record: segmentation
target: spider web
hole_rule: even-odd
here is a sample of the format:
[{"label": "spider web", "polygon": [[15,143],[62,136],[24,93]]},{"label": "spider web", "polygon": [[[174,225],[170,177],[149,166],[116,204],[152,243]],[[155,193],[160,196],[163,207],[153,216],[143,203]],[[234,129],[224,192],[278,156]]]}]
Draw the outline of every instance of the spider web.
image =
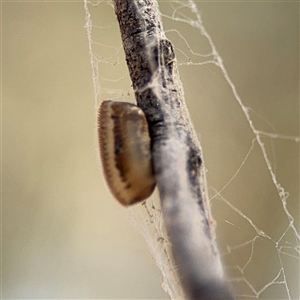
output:
[{"label": "spider web", "polygon": [[[298,63],[298,27],[292,32],[288,31],[300,20],[291,12],[299,10],[298,3],[202,3],[191,1],[159,2],[164,27],[167,36],[174,45],[181,77],[185,90],[186,100],[203,148],[210,202],[215,223],[218,245],[227,277],[237,299],[299,299],[299,174]],[[127,70],[118,27],[110,1],[85,1],[87,20],[86,27],[89,40],[96,108],[103,99],[120,100],[134,102],[134,96]],[[164,278],[162,286],[172,299],[182,296],[169,252],[169,243],[162,225],[162,220],[157,194],[146,202],[129,210],[129,216],[132,222],[144,236]],[[289,32],[289,38],[284,40],[285,32]],[[211,33],[206,29],[206,25],[211,28]],[[256,44],[253,50],[248,47]]]}]

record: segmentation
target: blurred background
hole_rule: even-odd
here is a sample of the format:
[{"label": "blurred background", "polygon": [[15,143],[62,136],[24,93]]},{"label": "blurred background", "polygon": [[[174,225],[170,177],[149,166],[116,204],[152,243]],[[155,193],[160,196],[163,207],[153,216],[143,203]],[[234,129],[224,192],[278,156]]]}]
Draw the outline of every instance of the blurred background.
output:
[{"label": "blurred background", "polygon": [[[2,17],[2,271],[2,298],[8,299],[169,299],[161,287],[162,277],[144,239],[129,222],[127,210],[113,199],[105,184],[99,162],[96,135],[95,108],[100,100],[109,99],[134,101],[124,60],[118,28],[112,7],[105,1],[90,7],[93,24],[93,51],[99,61],[99,82],[102,89],[98,101],[94,102],[94,91],[88,41],[85,25],[85,10],[81,1],[20,1],[1,3]],[[226,272],[231,280],[237,298],[282,299],[299,299],[299,254],[296,247],[300,243],[295,238],[278,192],[272,181],[266,162],[244,115],[220,69],[212,64],[200,65],[210,59],[195,54],[209,54],[211,50],[207,41],[200,32],[186,23],[178,21],[176,16],[190,20],[195,18],[188,9],[175,10],[181,2],[159,1],[167,36],[174,44],[189,110],[203,148],[204,158],[213,213],[216,223],[218,242]],[[299,232],[299,146],[294,137],[299,137],[299,2],[223,2],[196,2],[205,27],[212,38],[228,72],[257,130],[274,134],[274,138],[262,137],[269,161],[280,184],[288,192],[287,207]],[[281,283],[268,286],[274,280]]]}]

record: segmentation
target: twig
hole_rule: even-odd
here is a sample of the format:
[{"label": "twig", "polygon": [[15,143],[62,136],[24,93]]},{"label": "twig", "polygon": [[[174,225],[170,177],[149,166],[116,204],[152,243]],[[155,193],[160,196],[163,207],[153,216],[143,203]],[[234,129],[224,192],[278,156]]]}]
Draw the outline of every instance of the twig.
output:
[{"label": "twig", "polygon": [[205,178],[201,158],[201,149],[190,120],[185,104],[182,86],[179,77],[173,47],[170,41],[166,39],[162,26],[156,0],[114,0],[115,11],[119,23],[126,59],[138,106],[144,111],[149,124],[152,147],[153,162],[155,177],[160,195],[164,221],[172,247],[172,249],[184,291],[189,299],[234,299],[223,277],[223,272],[215,241],[214,233],[210,226],[211,221],[210,210],[206,197]]}]

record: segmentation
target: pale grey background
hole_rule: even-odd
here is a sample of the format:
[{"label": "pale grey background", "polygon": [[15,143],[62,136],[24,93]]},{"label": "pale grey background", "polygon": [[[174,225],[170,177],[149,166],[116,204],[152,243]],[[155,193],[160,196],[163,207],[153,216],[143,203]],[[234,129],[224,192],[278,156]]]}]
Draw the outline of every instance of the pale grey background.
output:
[{"label": "pale grey background", "polygon": [[[167,295],[160,289],[161,277],[143,239],[130,224],[126,210],[113,200],[107,189],[99,166],[95,132],[95,118],[92,79],[83,5],[82,1],[50,2],[2,1],[2,176],[2,297],[20,299],[166,299]],[[221,2],[215,3],[197,2],[205,25],[212,37],[229,73],[245,104],[272,124],[276,132],[285,135],[299,136],[299,3],[276,2],[254,3]],[[203,146],[211,195],[222,188],[238,169],[250,148],[253,137],[242,113],[220,71],[215,66],[181,66],[180,70],[189,109]],[[288,224],[279,199],[257,145],[251,156],[238,176],[222,194],[236,207],[251,218],[255,224],[277,241]],[[290,194],[288,207],[293,213],[299,229],[299,144],[288,140],[273,140],[275,160],[272,153],[269,140],[265,139],[270,159],[276,162],[276,173],[280,182]],[[255,235],[252,228],[223,203],[215,199],[212,204],[217,225],[221,253],[227,248],[252,239]],[[245,271],[248,279],[259,290],[279,272],[278,264],[273,262],[272,257],[278,255],[271,241],[257,251],[258,257],[253,256],[254,265]],[[176,27],[199,53],[205,48],[199,33],[182,24],[165,20],[165,29]],[[293,298],[298,298],[298,259],[287,262],[289,269],[288,278]],[[230,266],[243,265],[249,256],[249,248],[246,252],[223,258]],[[184,58],[178,49],[189,52],[175,34],[169,33],[169,37],[174,43],[179,60]],[[284,291],[281,287],[269,294],[262,294],[260,299],[284,299]],[[254,123],[263,131],[271,131],[269,126],[253,114]],[[117,89],[129,89],[128,79],[114,83]],[[171,14],[168,2],[159,1],[163,12]],[[114,17],[110,9],[104,16],[109,19]],[[107,38],[119,42],[119,36],[111,36]],[[232,269],[226,269],[228,273],[235,274]]]}]

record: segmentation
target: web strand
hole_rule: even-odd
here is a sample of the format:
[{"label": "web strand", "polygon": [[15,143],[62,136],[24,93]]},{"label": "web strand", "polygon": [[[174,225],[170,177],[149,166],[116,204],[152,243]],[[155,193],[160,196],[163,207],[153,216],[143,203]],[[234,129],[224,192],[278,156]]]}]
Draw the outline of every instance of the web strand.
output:
[{"label": "web strand", "polygon": [[[204,26],[200,13],[201,3],[190,0],[188,2],[176,1],[170,1],[170,5],[165,8],[162,2],[162,18],[172,24],[166,31],[167,36],[174,42],[178,63],[182,70],[205,72],[207,77],[212,75],[222,77],[234,100],[235,104],[242,113],[247,129],[250,133],[244,153],[240,156],[238,164],[228,172],[226,179],[216,188],[208,181],[211,193],[210,201],[213,211],[213,215],[217,221],[217,238],[228,277],[235,291],[236,299],[262,299],[274,288],[274,293],[270,293],[270,299],[276,294],[285,299],[293,299],[299,295],[297,286],[294,282],[292,276],[292,265],[299,265],[300,238],[297,213],[293,211],[292,204],[297,201],[295,194],[291,197],[288,189],[281,182],[282,163],[278,158],[277,143],[290,143],[299,150],[299,137],[292,132],[285,134],[269,121],[258,114],[255,108],[245,104],[239,92],[240,88],[231,77],[223,62],[222,53],[218,51],[213,39]],[[118,72],[117,68],[125,65],[120,43],[112,43],[103,37],[116,25],[113,21],[107,25],[97,22],[96,13],[100,14],[100,6],[109,4],[98,3],[97,11],[92,15],[90,11],[91,2],[85,1],[86,19],[86,26],[92,67],[95,99],[96,106],[104,97],[122,98],[133,100],[133,92],[130,87],[130,83],[126,76],[126,71]],[[182,292],[176,290],[175,286],[179,282],[175,275],[176,267],[172,263],[167,237],[163,229],[159,205],[154,201],[143,205],[141,210],[134,209],[129,212],[130,220],[145,238],[152,254],[163,275],[163,286],[173,300]],[[248,191],[254,188],[247,182],[240,180],[245,177],[249,181],[259,176],[261,172],[266,172],[273,190],[274,199],[268,204],[266,198],[258,191],[255,199],[250,197],[248,204],[240,203],[238,194],[234,192],[241,184],[245,185],[244,197],[247,198]],[[272,208],[276,206],[276,211],[269,211],[275,214],[278,219],[278,228],[275,233],[262,223],[253,206],[257,205],[263,209],[267,204]],[[220,224],[232,231],[234,236],[224,241],[219,232]],[[195,44],[187,34],[187,29],[195,31],[194,40],[200,40],[197,44],[206,45],[199,49],[195,50]],[[271,249],[269,253],[272,258],[273,264],[271,268],[268,262],[267,257],[261,258],[260,254],[264,248]],[[109,65],[117,71],[112,78],[105,73],[106,69],[105,65]],[[260,265],[265,263],[265,269],[271,269],[271,274],[262,278]],[[261,157],[256,167],[257,172],[252,175],[254,156]],[[254,121],[256,117],[268,125],[268,129],[261,127],[259,122]],[[112,49],[105,56],[101,51],[103,46]],[[211,171],[210,165],[205,161],[209,176]],[[206,144],[200,127],[201,141]],[[220,214],[218,209],[226,211],[227,215]],[[204,160],[208,151],[204,148]],[[221,82],[216,88],[221,88]],[[256,278],[260,276],[260,283]],[[214,112],[205,112],[212,115]],[[298,278],[296,273],[296,283]]]}]

